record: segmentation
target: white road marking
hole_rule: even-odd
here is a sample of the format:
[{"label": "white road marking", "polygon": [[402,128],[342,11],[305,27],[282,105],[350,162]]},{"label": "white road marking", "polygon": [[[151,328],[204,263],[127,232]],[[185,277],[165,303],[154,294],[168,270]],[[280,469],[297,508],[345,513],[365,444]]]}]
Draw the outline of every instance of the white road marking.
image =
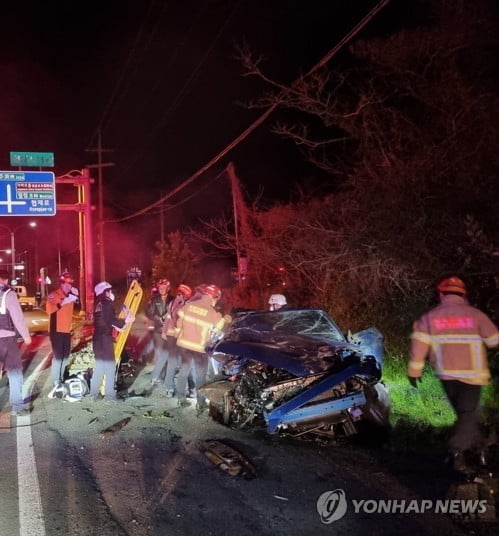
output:
[{"label": "white road marking", "polygon": [[17,417],[17,464],[18,476],[20,536],[28,536],[36,534],[38,536],[46,536],[45,527],[36,463],[29,416]]},{"label": "white road marking", "polygon": [[[18,474],[19,510],[20,536],[42,536],[46,535],[42,504],[33,442],[31,431],[31,419],[29,415],[17,417],[17,468]],[[30,399],[34,385],[45,365],[46,360],[50,357],[50,352],[41,362],[24,382],[23,389],[24,399]]]}]

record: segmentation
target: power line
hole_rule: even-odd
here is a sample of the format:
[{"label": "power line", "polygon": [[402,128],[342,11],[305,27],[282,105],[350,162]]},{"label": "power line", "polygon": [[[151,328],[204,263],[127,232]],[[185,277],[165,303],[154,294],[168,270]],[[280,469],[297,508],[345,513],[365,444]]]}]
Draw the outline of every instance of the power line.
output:
[{"label": "power line", "polygon": [[155,0],[151,0],[145,15],[138,30],[133,44],[130,50],[120,75],[117,81],[113,91],[105,107],[99,124],[91,139],[90,144],[92,144],[98,129],[103,130],[109,122],[113,107],[122,88],[129,77],[126,76],[132,64],[134,59],[137,55],[137,51],[144,32],[146,22],[153,10]]},{"label": "power line", "polygon": [[[178,56],[179,52],[183,49],[190,38],[194,28],[202,14],[205,10],[207,6],[205,5],[197,11],[195,16],[191,19],[191,23],[183,35],[182,38],[170,55],[168,60],[162,68],[161,71],[163,74],[168,72],[168,70],[172,67]],[[148,103],[149,105],[152,98],[158,90],[165,78],[158,75],[155,79],[154,85],[150,89],[147,95],[147,99],[142,99],[139,106],[134,106],[134,117],[129,118],[131,123],[144,114],[144,109]],[[126,131],[122,133],[125,135]]]},{"label": "power line", "polygon": [[[161,205],[168,199],[172,197],[193,182],[227,154],[250,134],[267,119],[278,106],[289,90],[282,90],[279,94],[274,103],[264,112],[248,127],[227,146],[208,162],[177,187],[157,201],[130,215],[117,220],[111,220],[114,222],[126,221],[146,213],[150,210]],[[291,84],[291,88],[326,65],[337,52],[356,35],[385,7],[390,3],[390,0],[381,0],[378,4],[358,23],[318,62],[306,73],[302,75]]]},{"label": "power line", "polygon": [[188,91],[196,79],[202,67],[212,52],[216,44],[224,32],[239,6],[240,0],[234,6],[232,10],[226,18],[224,22],[201,58],[189,76],[180,90],[175,97],[173,101],[163,113],[160,119],[153,128],[149,130],[148,135],[144,140],[140,152],[136,152],[134,157],[125,166],[125,170],[131,168],[143,155],[146,147],[148,147],[156,131],[160,130],[165,124],[167,120],[180,104]]}]

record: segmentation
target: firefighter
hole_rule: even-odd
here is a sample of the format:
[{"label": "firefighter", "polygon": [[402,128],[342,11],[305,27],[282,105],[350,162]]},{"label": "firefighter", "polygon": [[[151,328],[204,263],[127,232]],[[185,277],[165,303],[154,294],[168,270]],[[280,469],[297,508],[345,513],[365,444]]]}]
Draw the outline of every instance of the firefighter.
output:
[{"label": "firefighter", "polygon": [[[177,394],[180,406],[184,407],[190,405],[186,398],[187,378],[191,369],[194,368],[195,378],[195,385],[198,390],[205,383],[208,366],[208,357],[205,352],[206,345],[210,340],[214,332],[221,331],[226,323],[231,320],[229,316],[222,317],[222,313],[215,311],[215,306],[221,295],[221,291],[219,287],[213,284],[204,284],[197,287],[195,294],[178,313],[177,327],[179,328],[179,334],[177,340],[177,344],[181,358],[181,365],[177,380]],[[197,391],[197,405],[199,410],[203,410],[206,406],[206,402],[203,396]]]},{"label": "firefighter", "polygon": [[[163,328],[162,336],[166,343],[168,355],[168,362],[165,380],[166,398],[172,398],[175,393],[175,384],[174,380],[175,374],[180,366],[180,357],[176,342],[178,334],[178,329],[176,326],[178,318],[178,312],[192,296],[192,290],[188,285],[182,284],[178,286],[176,298],[171,301],[169,305],[167,314]],[[188,378],[188,398],[196,398],[195,385],[191,369]]]},{"label": "firefighter", "polygon": [[272,295],[271,295],[268,302],[270,311],[276,311],[287,307],[287,301],[285,296],[281,294],[274,294]]},{"label": "firefighter", "polygon": [[129,311],[124,319],[116,318],[114,303],[115,298],[111,284],[105,280],[96,284],[94,289],[96,297],[96,301],[94,313],[94,322],[93,349],[95,357],[95,367],[92,375],[90,393],[91,400],[96,401],[99,397],[100,386],[103,376],[105,376],[104,385],[104,397],[106,401],[116,401],[115,379],[116,369],[116,365],[114,351],[113,328],[118,331],[122,331],[125,325],[134,321],[135,317]]},{"label": "firefighter", "polygon": [[153,324],[154,365],[151,375],[151,386],[158,385],[164,381],[165,373],[168,357],[167,341],[162,338],[163,327],[168,311],[168,307],[172,298],[169,294],[170,284],[169,280],[165,278],[160,278],[155,285],[156,289],[146,307],[145,315]]},{"label": "firefighter", "polygon": [[22,310],[16,294],[9,285],[10,275],[7,271],[0,271],[0,378],[3,367],[7,371],[9,383],[9,401],[11,405],[11,414],[14,416],[21,416],[29,414],[29,409],[25,407],[22,393],[23,373],[22,358],[17,342],[16,330],[20,335],[27,346],[31,344],[31,337],[23,316]]},{"label": "firefighter", "polygon": [[491,348],[499,345],[499,335],[497,327],[483,312],[469,305],[466,299],[467,290],[463,281],[455,276],[442,280],[438,285],[440,304],[423,315],[413,326],[410,359],[408,366],[408,377],[412,386],[416,387],[421,378],[427,354],[436,375],[441,381],[445,393],[457,416],[456,422],[448,443],[449,457],[456,471],[463,472],[467,470],[465,452],[477,448],[481,465],[486,465],[484,446],[479,427],[478,416],[481,388],[489,382],[490,374],[487,358],[486,347]]},{"label": "firefighter", "polygon": [[47,397],[54,398],[56,390],[64,380],[64,375],[71,351],[71,332],[73,317],[74,307],[79,298],[79,292],[73,285],[74,280],[72,276],[69,272],[63,272],[59,279],[59,288],[48,294],[46,302],[46,311],[49,316],[49,336],[53,354],[51,368],[51,377],[53,388]]}]

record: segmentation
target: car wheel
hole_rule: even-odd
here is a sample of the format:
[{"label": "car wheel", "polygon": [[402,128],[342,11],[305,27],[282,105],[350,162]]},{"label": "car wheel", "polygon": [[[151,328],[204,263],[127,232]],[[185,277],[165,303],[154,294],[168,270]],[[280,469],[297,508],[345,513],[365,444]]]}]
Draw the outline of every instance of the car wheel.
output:
[{"label": "car wheel", "polygon": [[228,425],[229,425],[231,418],[231,412],[232,408],[231,399],[231,394],[229,393],[224,393],[223,397],[223,401],[222,416],[223,424]]},{"label": "car wheel", "polygon": [[376,383],[375,385],[366,387],[365,392],[367,400],[367,403],[364,409],[367,419],[376,424],[383,427],[389,427],[389,419],[391,407],[391,399],[387,389],[382,383]]}]

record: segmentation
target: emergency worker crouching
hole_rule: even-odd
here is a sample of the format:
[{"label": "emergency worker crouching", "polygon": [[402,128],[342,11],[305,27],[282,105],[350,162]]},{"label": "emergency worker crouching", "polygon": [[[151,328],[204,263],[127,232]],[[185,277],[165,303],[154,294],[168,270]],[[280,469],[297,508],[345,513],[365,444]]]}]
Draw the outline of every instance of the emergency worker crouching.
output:
[{"label": "emergency worker crouching", "polygon": [[[205,347],[210,340],[214,332],[221,332],[226,323],[231,322],[231,317],[227,315],[223,317],[221,313],[216,311],[215,306],[221,295],[221,291],[218,286],[211,284],[203,284],[196,288],[196,293],[178,312],[177,326],[179,330],[177,344],[181,358],[181,364],[177,382],[177,394],[180,406],[188,406],[190,402],[186,401],[186,387],[189,371],[194,367],[195,383],[197,390],[205,383],[208,366],[208,357],[205,352]],[[206,399],[197,392],[197,405],[199,410],[203,410],[206,406]]]},{"label": "emergency worker crouching", "polygon": [[69,272],[64,272],[59,279],[59,288],[48,294],[46,302],[46,311],[49,316],[49,336],[53,354],[51,368],[51,377],[53,388],[47,397],[54,398],[58,387],[64,380],[65,371],[69,358],[71,350],[71,333],[74,309],[75,304],[79,299],[79,291],[73,286],[74,280],[72,276]]},{"label": "emergency worker crouching", "polygon": [[124,319],[117,318],[115,314],[114,301],[115,297],[110,283],[103,281],[95,286],[96,303],[94,313],[94,324],[93,349],[95,356],[95,366],[91,380],[90,397],[95,402],[99,397],[100,386],[103,376],[105,376],[104,385],[104,398],[108,401],[116,401],[116,391],[115,387],[116,365],[114,351],[113,328],[118,331],[122,331],[125,325],[134,321],[135,317],[129,311]]},{"label": "emergency worker crouching", "polygon": [[467,290],[463,281],[456,276],[441,281],[438,286],[440,304],[423,315],[413,326],[410,359],[407,372],[411,386],[416,387],[421,378],[427,354],[436,375],[440,380],[446,395],[456,414],[457,418],[454,428],[448,443],[450,458],[456,471],[463,472],[467,471],[465,452],[474,449],[478,449],[480,464],[486,464],[483,440],[480,433],[478,416],[481,388],[489,382],[490,374],[485,346],[491,348],[499,345],[499,335],[497,327],[483,312],[469,305],[466,299]]},{"label": "emergency worker crouching", "polygon": [[3,368],[7,371],[9,383],[9,400],[11,407],[11,414],[14,416],[21,416],[29,414],[29,409],[25,407],[22,392],[23,374],[22,357],[17,342],[16,330],[23,339],[26,345],[31,345],[31,337],[25,322],[21,307],[16,294],[9,285],[10,275],[7,271],[0,271],[0,373]]}]

